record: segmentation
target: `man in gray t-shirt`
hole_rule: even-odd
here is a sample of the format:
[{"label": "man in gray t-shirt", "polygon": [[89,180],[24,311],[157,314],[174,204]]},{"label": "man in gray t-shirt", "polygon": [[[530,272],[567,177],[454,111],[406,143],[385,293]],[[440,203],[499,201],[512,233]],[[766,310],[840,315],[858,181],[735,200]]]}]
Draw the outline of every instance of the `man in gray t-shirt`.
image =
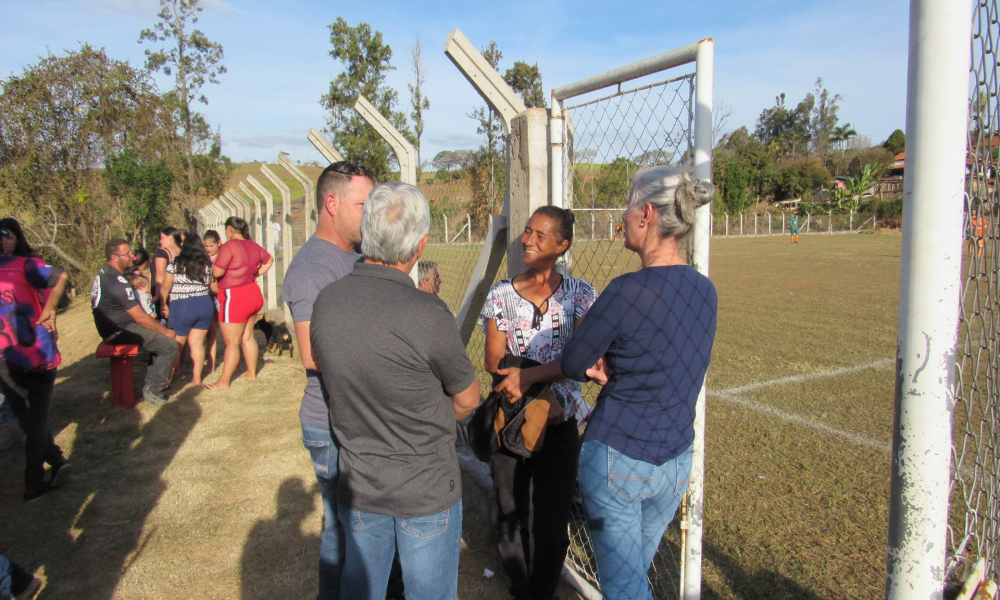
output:
[{"label": "man in gray t-shirt", "polygon": [[[314,359],[310,342],[310,326],[316,297],[323,288],[350,273],[361,256],[355,250],[361,239],[360,227],[362,207],[373,186],[373,176],[363,167],[345,161],[332,164],[323,171],[317,182],[317,206],[318,220],[316,232],[300,249],[290,264],[283,281],[282,298],[288,304],[293,318],[300,358],[306,370],[307,382],[300,410],[300,418],[304,445],[310,451],[324,506],[324,530],[321,536],[318,600],[339,599],[340,575],[343,562],[343,532],[337,516],[336,490],[338,475],[338,448],[331,432],[326,394]],[[349,353],[349,347],[343,347],[340,352]]]},{"label": "man in gray t-shirt", "polygon": [[467,417],[479,403],[479,387],[453,315],[438,297],[418,290],[408,275],[425,248],[430,219],[428,205],[421,192],[411,185],[395,182],[376,186],[363,207],[362,248],[365,259],[350,274],[323,289],[316,300],[310,332],[312,352],[329,395],[331,425],[340,446],[340,469],[337,493],[338,515],[344,527],[346,553],[340,588],[344,597],[382,599],[381,587],[388,578],[394,549],[398,549],[407,599],[452,598],[456,596],[462,523],[460,470],[455,450],[455,420]]}]

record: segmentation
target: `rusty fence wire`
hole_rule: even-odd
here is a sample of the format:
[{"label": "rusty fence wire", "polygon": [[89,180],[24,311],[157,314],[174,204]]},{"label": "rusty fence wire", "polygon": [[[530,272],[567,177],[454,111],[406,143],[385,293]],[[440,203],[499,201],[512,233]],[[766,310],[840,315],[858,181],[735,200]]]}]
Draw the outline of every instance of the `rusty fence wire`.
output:
[{"label": "rusty fence wire", "polygon": [[1000,404],[1000,280],[997,273],[1000,257],[998,240],[1000,217],[1000,198],[997,187],[998,150],[1000,146],[1000,112],[997,45],[1000,41],[1000,11],[996,0],[979,0],[974,9],[967,161],[963,281],[953,429],[953,447],[948,576],[952,582],[964,580],[974,563],[981,558],[986,561],[986,577],[996,580],[1000,577],[996,554],[1000,548]]}]

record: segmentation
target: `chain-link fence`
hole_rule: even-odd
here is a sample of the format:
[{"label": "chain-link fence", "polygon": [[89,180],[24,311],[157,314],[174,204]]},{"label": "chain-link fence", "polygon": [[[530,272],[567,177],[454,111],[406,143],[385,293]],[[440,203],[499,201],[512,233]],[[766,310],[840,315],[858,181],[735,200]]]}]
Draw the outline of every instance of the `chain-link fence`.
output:
[{"label": "chain-link fence", "polygon": [[[693,153],[693,112],[694,78],[691,74],[627,90],[566,107],[564,111],[568,142],[564,158],[564,171],[567,175],[567,206],[573,209],[576,220],[570,259],[574,276],[589,281],[601,292],[613,278],[640,268],[639,256],[623,247],[620,226],[631,178],[643,166],[671,163],[691,164]],[[679,594],[682,549],[680,519],[675,519],[660,544],[649,577],[655,598],[676,598]],[[596,563],[581,504],[577,497],[570,526],[571,541],[568,560],[578,575],[599,589]],[[593,405],[600,389],[589,383],[582,388],[586,402]]]},{"label": "chain-link fence", "polygon": [[724,237],[729,236],[750,236],[789,235],[792,227],[792,221],[794,217],[801,234],[872,233],[879,227],[877,215],[851,211],[844,213],[809,213],[795,217],[791,213],[766,211],[761,212],[749,211],[742,213],[724,214],[712,218],[712,235]]},{"label": "chain-link fence", "polygon": [[[418,185],[432,208],[432,220],[428,243],[422,259],[436,263],[442,281],[439,295],[453,313],[457,315],[479,256],[493,216],[501,214],[507,193],[507,163],[508,139],[500,133],[497,121],[494,138],[484,138],[484,143],[478,150],[469,152],[469,161],[455,169],[422,173]],[[484,397],[489,394],[491,379],[482,366],[486,336],[478,326],[473,332],[467,346],[467,351],[477,369],[477,374]],[[506,259],[495,277],[496,282],[507,277]]]},{"label": "chain-link fence", "polygon": [[996,0],[981,0],[974,5],[969,134],[967,162],[964,261],[965,280],[963,285],[956,390],[949,546],[949,580],[963,581],[977,559],[986,559],[986,577],[1000,579],[997,556],[1000,545],[1000,412],[1000,285],[996,271],[1000,261],[1000,246],[997,242],[1000,207],[997,185],[998,149],[1000,145],[1000,113],[997,45],[1000,41],[999,11]]}]

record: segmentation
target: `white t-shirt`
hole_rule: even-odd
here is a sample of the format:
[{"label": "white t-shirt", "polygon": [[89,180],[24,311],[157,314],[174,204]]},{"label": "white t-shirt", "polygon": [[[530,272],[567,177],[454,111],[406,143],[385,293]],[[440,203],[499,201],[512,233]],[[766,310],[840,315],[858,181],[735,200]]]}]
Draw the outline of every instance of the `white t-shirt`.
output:
[{"label": "white t-shirt", "polygon": [[[534,304],[520,295],[509,280],[500,281],[491,288],[480,315],[484,319],[495,319],[498,330],[506,333],[508,354],[525,357],[546,364],[561,357],[563,346],[571,338],[575,320],[585,315],[597,297],[594,287],[583,279],[564,277],[559,286],[548,300],[547,310],[542,314]],[[551,382],[550,389],[563,408],[567,419],[576,415],[578,424],[589,414],[590,408],[582,399],[581,383],[568,379]]]},{"label": "white t-shirt", "polygon": [[280,240],[280,233],[282,228],[279,222],[275,221],[273,224],[273,228],[274,232],[275,242],[279,242]]}]

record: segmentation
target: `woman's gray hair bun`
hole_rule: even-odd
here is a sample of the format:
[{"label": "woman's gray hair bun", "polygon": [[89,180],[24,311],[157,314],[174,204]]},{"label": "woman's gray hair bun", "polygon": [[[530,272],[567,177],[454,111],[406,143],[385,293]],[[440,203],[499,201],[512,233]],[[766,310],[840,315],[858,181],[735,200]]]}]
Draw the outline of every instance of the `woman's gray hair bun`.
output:
[{"label": "woman's gray hair bun", "polygon": [[658,228],[662,237],[685,237],[692,229],[697,209],[709,203],[714,196],[715,188],[710,182],[693,179],[688,169],[675,165],[662,165],[642,169],[633,177],[629,192],[627,209],[636,208],[646,203],[650,203],[656,208],[659,215]]}]

